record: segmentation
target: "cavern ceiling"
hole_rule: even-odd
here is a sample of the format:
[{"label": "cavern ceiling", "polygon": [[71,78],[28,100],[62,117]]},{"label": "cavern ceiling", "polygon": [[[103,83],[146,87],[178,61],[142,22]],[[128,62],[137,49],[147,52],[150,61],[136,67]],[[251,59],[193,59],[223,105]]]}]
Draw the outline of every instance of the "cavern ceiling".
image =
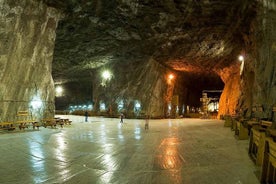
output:
[{"label": "cavern ceiling", "polygon": [[237,60],[237,56],[242,52],[246,38],[249,34],[250,26],[255,17],[256,11],[256,4],[251,0],[141,0],[43,0],[50,6],[60,9],[63,13],[63,17],[60,21],[57,30],[57,34],[54,54],[53,71],[54,80],[66,80],[87,75],[88,71],[94,68],[113,62],[122,63],[126,63],[131,60],[137,62],[143,61],[153,58],[157,61],[170,68],[175,70],[199,73],[203,71],[214,71],[221,69],[230,65]]}]

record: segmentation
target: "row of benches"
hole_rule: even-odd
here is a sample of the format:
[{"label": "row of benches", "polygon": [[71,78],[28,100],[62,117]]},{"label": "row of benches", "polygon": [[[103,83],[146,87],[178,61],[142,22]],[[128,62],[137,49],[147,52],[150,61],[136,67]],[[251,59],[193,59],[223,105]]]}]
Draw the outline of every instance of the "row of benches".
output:
[{"label": "row of benches", "polygon": [[248,153],[250,157],[256,165],[261,167],[261,171],[259,179],[261,183],[276,183],[276,129],[272,128],[272,121],[260,120],[259,121],[255,119],[251,120],[240,119],[234,116],[226,116],[224,126],[229,127],[235,132],[235,137],[238,139],[249,139],[249,146]]},{"label": "row of benches", "polygon": [[71,125],[72,120],[71,122],[69,119],[58,118],[54,118],[42,119],[41,121],[35,120],[34,120],[28,111],[20,111],[17,113],[16,120],[17,121],[9,122],[0,122],[0,129],[5,130],[15,130],[17,126],[20,130],[30,127],[28,126],[32,126],[34,130],[35,128],[39,129],[40,126],[46,127],[51,126],[49,127],[53,128],[59,125],[59,126],[63,127],[65,125]]},{"label": "row of benches", "polygon": [[55,118],[51,118],[49,119],[42,119],[41,121],[31,120],[23,120],[12,122],[0,122],[0,129],[5,130],[14,130],[17,128],[19,128],[21,130],[26,128],[30,128],[28,127],[31,126],[34,128],[32,129],[38,129],[38,131],[40,126],[47,128],[46,127],[56,128],[58,126],[62,127],[65,125],[71,125],[72,121],[68,120],[70,119]]},{"label": "row of benches", "polygon": [[249,156],[251,157],[255,164],[261,167],[260,182],[263,183],[276,183],[276,129],[271,128],[272,123],[271,121],[271,125],[266,127],[253,127],[251,130],[250,138],[249,143]]}]

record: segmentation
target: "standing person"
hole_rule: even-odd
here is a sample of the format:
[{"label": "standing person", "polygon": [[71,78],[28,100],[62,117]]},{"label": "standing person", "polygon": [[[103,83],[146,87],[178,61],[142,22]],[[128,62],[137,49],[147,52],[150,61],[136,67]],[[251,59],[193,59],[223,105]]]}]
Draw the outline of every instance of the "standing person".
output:
[{"label": "standing person", "polygon": [[85,122],[88,122],[88,111],[85,111]]},{"label": "standing person", "polygon": [[149,115],[147,115],[145,121],[145,130],[148,130],[149,128]]},{"label": "standing person", "polygon": [[120,123],[123,123],[124,114],[122,112],[120,115]]}]

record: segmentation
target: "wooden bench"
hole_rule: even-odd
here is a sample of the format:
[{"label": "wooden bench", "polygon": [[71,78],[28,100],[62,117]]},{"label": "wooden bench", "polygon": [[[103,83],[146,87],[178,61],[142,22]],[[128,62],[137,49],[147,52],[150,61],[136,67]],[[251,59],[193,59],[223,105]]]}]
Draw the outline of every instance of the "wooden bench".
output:
[{"label": "wooden bench", "polygon": [[63,128],[64,123],[65,125],[64,119],[63,119],[59,117],[54,118],[56,119],[57,125],[59,125]]},{"label": "wooden bench", "polygon": [[68,120],[70,119],[57,117],[54,119],[56,119],[58,126],[59,124],[62,128],[64,125],[71,125],[72,121]]},{"label": "wooden bench", "polygon": [[237,127],[237,124],[238,120],[234,119],[232,121],[231,129],[232,131],[236,131]]},{"label": "wooden bench", "polygon": [[264,128],[253,127],[251,130],[250,137],[249,145],[249,149],[248,153],[251,158],[256,165],[261,166],[263,161],[264,153],[265,142],[266,134],[266,129]]},{"label": "wooden bench", "polygon": [[46,128],[47,126],[51,126],[51,128],[57,128],[55,127],[59,125],[62,129],[64,125],[71,125],[72,120],[71,122],[69,119],[66,119],[57,117],[55,118],[42,119],[42,125]]},{"label": "wooden bench", "polygon": [[39,128],[40,126],[38,121],[34,120],[19,120],[21,121],[16,121],[15,124],[19,124],[19,126],[18,126],[20,130],[23,129],[28,128],[29,126],[29,124],[31,124],[34,130],[36,127],[39,131]]},{"label": "wooden bench", "polygon": [[[265,142],[265,146],[263,162],[261,169],[260,182],[261,183],[276,183],[276,143],[273,139],[273,137],[266,137]],[[275,130],[274,131],[276,134]]]},{"label": "wooden bench", "polygon": [[50,126],[52,128],[56,128],[57,122],[56,123],[56,119],[53,118],[50,118],[46,119],[42,119],[42,126],[46,128],[46,127]]},{"label": "wooden bench", "polygon": [[68,119],[62,119],[65,125],[71,125],[72,121],[71,121]]},{"label": "wooden bench", "polygon": [[15,127],[13,123],[11,122],[0,122],[0,129],[5,130],[10,130],[8,131],[15,130]]},{"label": "wooden bench", "polygon": [[251,129],[252,128],[260,125],[260,122],[258,120],[255,119],[247,121],[248,127],[249,133]]},{"label": "wooden bench", "polygon": [[225,115],[224,118],[225,119],[224,123],[224,127],[231,127],[232,125],[232,117],[229,115]]},{"label": "wooden bench", "polygon": [[272,126],[272,122],[270,121],[261,120],[260,122],[260,126],[264,128],[267,128]]},{"label": "wooden bench", "polygon": [[33,120],[31,116],[28,111],[18,111],[17,116],[17,122],[16,120],[15,124],[20,124],[18,125],[20,130],[27,128],[28,128],[28,125],[31,124],[34,130],[36,127],[39,131],[39,122],[37,120]]},{"label": "wooden bench", "polygon": [[237,126],[235,130],[235,137],[240,140],[244,140],[249,138],[249,134],[247,121],[245,120],[240,120],[238,121],[237,122]]}]

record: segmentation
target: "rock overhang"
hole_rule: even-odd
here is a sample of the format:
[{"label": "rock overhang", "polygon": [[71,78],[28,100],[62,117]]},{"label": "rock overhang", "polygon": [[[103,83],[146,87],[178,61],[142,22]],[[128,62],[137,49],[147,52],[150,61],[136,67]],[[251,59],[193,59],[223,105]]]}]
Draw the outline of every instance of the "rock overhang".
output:
[{"label": "rock overhang", "polygon": [[53,66],[53,75],[55,80],[64,79],[72,80],[81,77],[80,72],[87,78],[87,71],[115,62],[119,65],[122,63],[126,63],[130,60],[142,61],[151,58],[172,70],[197,73],[199,75],[206,73],[206,71],[218,73],[225,68],[230,66],[237,61],[237,57],[244,49],[246,38],[248,36],[251,24],[254,20],[256,13],[256,5],[257,1],[231,1],[229,0],[217,1],[206,0],[202,1],[153,1],[149,0],[145,1],[114,1],[100,0],[94,1],[90,0],[74,1],[43,0],[49,5],[61,10],[64,14],[64,18],[60,20],[57,32]]}]

